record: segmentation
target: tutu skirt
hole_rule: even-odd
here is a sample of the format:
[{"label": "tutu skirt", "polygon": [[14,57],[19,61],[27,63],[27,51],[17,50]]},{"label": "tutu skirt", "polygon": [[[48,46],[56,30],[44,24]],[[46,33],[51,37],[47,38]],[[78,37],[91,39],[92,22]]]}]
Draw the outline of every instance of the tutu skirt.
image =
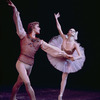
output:
[{"label": "tutu skirt", "polygon": [[[56,57],[52,56],[52,54],[51,53],[53,52],[50,53],[47,52],[47,57],[50,62],[53,66],[53,67],[62,72],[67,73],[71,73],[79,71],[83,66],[85,61],[85,57],[84,48],[81,46],[79,46],[81,54],[82,54],[82,58],[80,59],[78,59],[74,61],[69,60],[63,57]],[[62,41],[63,41],[60,35],[53,37],[49,42],[49,44],[53,46],[55,49],[56,47],[59,48],[61,50]],[[74,57],[78,55],[77,51],[75,50],[73,54]]]}]

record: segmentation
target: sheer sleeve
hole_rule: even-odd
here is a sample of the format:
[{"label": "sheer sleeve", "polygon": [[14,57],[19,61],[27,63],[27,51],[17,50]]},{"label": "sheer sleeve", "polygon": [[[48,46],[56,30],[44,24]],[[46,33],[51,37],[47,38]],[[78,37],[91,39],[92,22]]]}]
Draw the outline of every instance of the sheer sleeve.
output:
[{"label": "sheer sleeve", "polygon": [[13,9],[13,18],[16,28],[17,34],[20,38],[21,40],[26,34],[26,33],[24,29],[21,21],[20,14],[15,6]]},{"label": "sheer sleeve", "polygon": [[68,55],[63,51],[57,47],[54,46],[49,44],[44,41],[42,41],[41,48],[41,49],[47,53],[48,54],[54,57],[57,57],[60,58],[58,57],[62,58],[66,58]]}]

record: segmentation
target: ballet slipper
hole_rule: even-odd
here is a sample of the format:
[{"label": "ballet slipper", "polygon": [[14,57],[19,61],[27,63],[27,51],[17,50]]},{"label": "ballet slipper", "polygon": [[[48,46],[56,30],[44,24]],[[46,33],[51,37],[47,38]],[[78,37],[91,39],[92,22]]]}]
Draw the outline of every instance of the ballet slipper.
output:
[{"label": "ballet slipper", "polygon": [[58,98],[58,100],[62,100],[62,95],[59,95]]}]

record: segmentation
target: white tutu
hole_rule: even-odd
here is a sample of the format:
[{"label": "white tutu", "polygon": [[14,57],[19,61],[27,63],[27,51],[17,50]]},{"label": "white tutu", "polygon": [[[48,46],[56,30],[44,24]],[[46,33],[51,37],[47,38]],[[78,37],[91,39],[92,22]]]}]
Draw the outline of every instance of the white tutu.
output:
[{"label": "white tutu", "polygon": [[[54,57],[47,53],[47,57],[50,62],[54,67],[55,68],[60,71],[63,72],[71,73],[76,72],[81,69],[85,61],[85,59],[84,48],[80,46],[78,47],[80,47],[80,51],[82,55],[82,58],[80,59],[78,59],[74,61],[69,60],[65,58],[60,57],[62,58],[58,57]],[[60,49],[61,49],[62,39],[60,35],[54,37],[50,40],[49,44],[59,48]],[[77,56],[78,55],[76,49],[73,54],[73,56]]]}]

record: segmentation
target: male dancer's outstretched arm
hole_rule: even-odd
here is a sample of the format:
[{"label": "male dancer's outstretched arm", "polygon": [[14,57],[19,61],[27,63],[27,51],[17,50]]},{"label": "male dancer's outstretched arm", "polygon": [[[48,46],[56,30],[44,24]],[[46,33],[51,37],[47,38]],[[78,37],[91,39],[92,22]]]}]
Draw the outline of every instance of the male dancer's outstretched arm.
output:
[{"label": "male dancer's outstretched arm", "polygon": [[7,4],[13,8],[13,19],[16,27],[17,33],[21,40],[26,34],[26,33],[23,27],[20,16],[19,14],[20,14],[17,9],[15,5],[9,0],[7,2],[9,3]]}]

